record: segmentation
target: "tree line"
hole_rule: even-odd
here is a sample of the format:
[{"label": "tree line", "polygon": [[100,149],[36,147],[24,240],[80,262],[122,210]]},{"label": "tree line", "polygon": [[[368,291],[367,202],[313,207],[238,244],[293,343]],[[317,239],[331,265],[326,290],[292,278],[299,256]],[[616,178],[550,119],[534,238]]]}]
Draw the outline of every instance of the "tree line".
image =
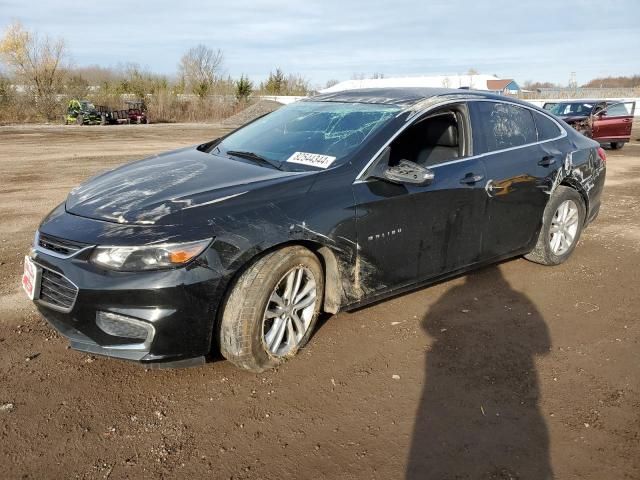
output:
[{"label": "tree line", "polygon": [[[607,77],[595,78],[581,85],[581,88],[640,88],[640,75],[634,75],[630,76],[611,76]],[[529,80],[523,83],[523,87],[527,90],[552,89],[566,88],[566,85],[562,85],[557,83],[533,81]]]},{"label": "tree line", "polygon": [[256,84],[245,75],[235,78],[224,74],[224,55],[222,51],[201,44],[191,48],[181,56],[174,76],[157,74],[132,62],[109,68],[98,66],[74,67],[70,64],[68,47],[63,38],[43,37],[26,29],[18,22],[14,22],[4,32],[0,40],[0,121],[16,121],[37,119],[52,120],[63,114],[66,103],[70,98],[89,99],[95,103],[121,109],[121,95],[129,95],[147,102],[157,121],[219,119],[244,107],[252,95],[307,95],[311,89],[308,80],[297,74],[286,74],[279,68],[275,68],[265,81]]}]

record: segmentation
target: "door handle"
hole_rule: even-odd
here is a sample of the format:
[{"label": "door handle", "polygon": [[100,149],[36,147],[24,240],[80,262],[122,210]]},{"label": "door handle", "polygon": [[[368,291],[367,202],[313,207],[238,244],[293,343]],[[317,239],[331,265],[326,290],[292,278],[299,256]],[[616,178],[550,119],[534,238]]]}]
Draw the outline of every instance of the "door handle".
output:
[{"label": "door handle", "polygon": [[470,185],[474,184],[482,180],[484,177],[483,175],[479,175],[471,173],[467,173],[460,181],[460,183]]},{"label": "door handle", "polygon": [[542,158],[538,163],[538,165],[545,167],[547,167],[555,163],[556,160],[554,156],[548,155]]}]

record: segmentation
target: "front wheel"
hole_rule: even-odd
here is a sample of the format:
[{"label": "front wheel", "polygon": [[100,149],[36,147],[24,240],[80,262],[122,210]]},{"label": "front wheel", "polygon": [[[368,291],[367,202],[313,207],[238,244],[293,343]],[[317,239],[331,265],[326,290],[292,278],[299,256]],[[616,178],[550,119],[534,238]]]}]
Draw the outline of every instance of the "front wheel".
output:
[{"label": "front wheel", "polygon": [[610,145],[612,150],[618,150],[624,147],[624,142],[611,142],[611,144]]},{"label": "front wheel", "polygon": [[274,367],[294,355],[307,343],[313,332],[322,302],[324,287],[324,277],[322,268],[316,256],[305,247],[295,246],[285,248],[266,255],[248,268],[235,282],[224,304],[220,323],[219,342],[222,355],[237,366],[255,372],[260,372]]},{"label": "front wheel", "polygon": [[545,265],[557,265],[566,261],[575,248],[580,236],[586,216],[586,211],[583,199],[577,191],[569,187],[559,185],[548,202],[543,215],[543,222],[535,248],[525,256],[528,260]]}]

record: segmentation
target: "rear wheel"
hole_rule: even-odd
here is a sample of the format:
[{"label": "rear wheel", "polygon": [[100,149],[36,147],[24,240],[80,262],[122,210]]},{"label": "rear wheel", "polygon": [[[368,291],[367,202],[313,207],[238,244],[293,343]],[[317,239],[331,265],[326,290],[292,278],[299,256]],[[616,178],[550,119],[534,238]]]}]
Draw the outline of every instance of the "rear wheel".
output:
[{"label": "rear wheel", "polygon": [[528,260],[545,265],[557,265],[564,262],[571,254],[575,248],[581,233],[586,215],[586,209],[581,195],[574,189],[564,186],[559,186],[552,195],[544,211],[543,222],[535,248],[525,256]]},{"label": "rear wheel", "polygon": [[76,119],[76,123],[79,125],[83,125],[84,121],[84,116],[82,115],[78,115]]},{"label": "rear wheel", "polygon": [[294,355],[307,343],[313,332],[321,305],[324,288],[324,275],[319,261],[312,252],[303,247],[295,246],[276,251],[263,257],[247,269],[236,281],[224,305],[220,325],[220,347],[222,355],[237,366],[257,373],[274,367]]},{"label": "rear wheel", "polygon": [[624,142],[611,142],[611,144],[610,145],[612,150],[617,150],[623,148],[624,144]]}]

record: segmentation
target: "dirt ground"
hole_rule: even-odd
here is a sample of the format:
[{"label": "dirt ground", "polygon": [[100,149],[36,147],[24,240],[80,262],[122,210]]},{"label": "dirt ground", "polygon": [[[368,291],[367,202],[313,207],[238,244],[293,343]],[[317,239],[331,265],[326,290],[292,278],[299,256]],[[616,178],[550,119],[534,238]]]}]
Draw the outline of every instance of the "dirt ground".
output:
[{"label": "dirt ground", "polygon": [[327,319],[302,354],[275,371],[257,375],[239,371],[224,360],[193,369],[147,371],[139,365],[77,353],[41,319],[18,286],[24,257],[40,219],[84,178],[132,159],[214,138],[221,130],[207,125],[145,125],[114,127],[0,127],[0,478],[71,478],[350,479],[445,478],[542,479],[640,479],[640,143],[629,144],[621,151],[609,151],[607,185],[600,217],[585,233],[571,260],[557,268],[544,267],[518,259],[366,308]]}]

